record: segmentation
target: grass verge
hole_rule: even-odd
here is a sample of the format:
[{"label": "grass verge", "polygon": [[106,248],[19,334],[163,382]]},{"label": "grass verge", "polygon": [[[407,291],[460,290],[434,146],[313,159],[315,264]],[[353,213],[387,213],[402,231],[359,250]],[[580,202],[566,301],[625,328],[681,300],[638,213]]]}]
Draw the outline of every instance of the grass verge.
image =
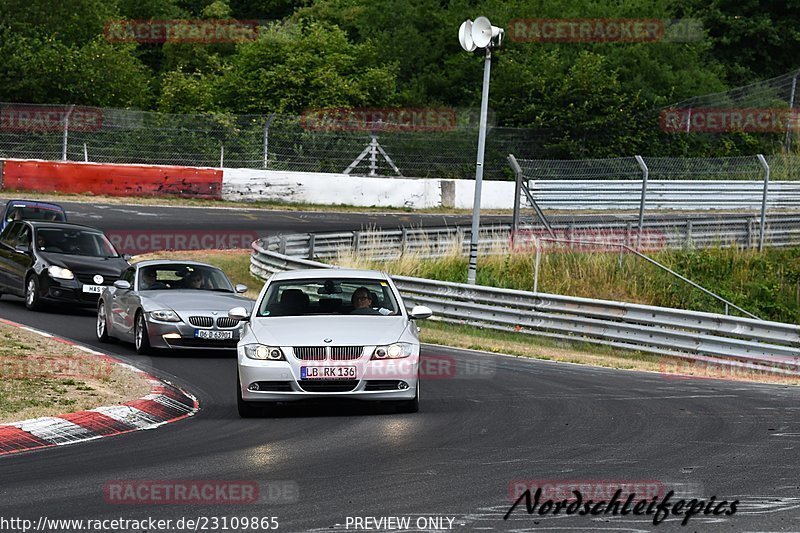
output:
[{"label": "grass verge", "polygon": [[[692,379],[715,378],[743,381],[800,385],[800,377],[787,377],[776,374],[713,365],[697,362],[593,344],[555,340],[539,336],[507,332],[428,320],[421,322],[421,342],[526,357],[619,369],[647,371],[661,373],[667,379]],[[249,251],[181,251],[177,252],[160,252],[138,256],[133,260],[156,259],[181,259],[201,261],[214,265],[226,272],[234,283],[243,283],[250,288],[245,296],[256,298],[263,284],[249,273]],[[373,266],[388,268],[390,264]]]},{"label": "grass verge", "polygon": [[113,405],[139,398],[149,393],[150,385],[142,375],[66,344],[8,325],[0,324],[0,423],[10,422],[95,408],[102,405]]}]

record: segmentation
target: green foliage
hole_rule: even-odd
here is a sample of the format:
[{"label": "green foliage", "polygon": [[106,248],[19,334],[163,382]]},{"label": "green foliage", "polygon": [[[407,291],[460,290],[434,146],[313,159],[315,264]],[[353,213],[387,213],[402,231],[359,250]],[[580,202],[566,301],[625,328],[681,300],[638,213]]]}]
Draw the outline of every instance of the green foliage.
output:
[{"label": "green foliage", "polygon": [[[778,136],[745,134],[713,135],[668,135],[660,131],[659,109],[688,97],[722,91],[732,86],[796,69],[794,50],[800,39],[800,4],[757,0],[704,2],[700,0],[651,0],[571,2],[564,0],[407,0],[67,0],[0,0],[0,50],[5,68],[0,73],[0,101],[153,108],[169,112],[296,113],[316,107],[479,107],[483,62],[480,54],[463,53],[454,35],[462,20],[483,14],[508,30],[504,47],[494,55],[490,101],[496,125],[536,129],[536,136],[519,140],[519,151],[528,157],[551,158],[607,157],[638,152],[653,155],[736,155],[779,150]],[[512,20],[528,18],[700,18],[707,34],[695,42],[533,43],[514,40]],[[225,19],[260,20],[265,25],[256,41],[241,43],[108,43],[103,36],[106,23],[118,19]]]}]

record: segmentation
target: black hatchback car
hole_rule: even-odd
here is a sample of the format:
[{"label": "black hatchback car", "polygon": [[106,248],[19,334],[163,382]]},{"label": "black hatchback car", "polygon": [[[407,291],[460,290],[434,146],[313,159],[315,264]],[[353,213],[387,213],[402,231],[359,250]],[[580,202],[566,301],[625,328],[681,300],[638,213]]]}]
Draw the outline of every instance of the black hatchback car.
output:
[{"label": "black hatchback car", "polygon": [[67,223],[24,220],[11,222],[0,234],[0,292],[24,297],[28,309],[39,310],[45,301],[57,301],[90,306],[95,305],[104,287],[113,284],[129,265],[125,257],[121,256],[101,230],[88,226]]}]

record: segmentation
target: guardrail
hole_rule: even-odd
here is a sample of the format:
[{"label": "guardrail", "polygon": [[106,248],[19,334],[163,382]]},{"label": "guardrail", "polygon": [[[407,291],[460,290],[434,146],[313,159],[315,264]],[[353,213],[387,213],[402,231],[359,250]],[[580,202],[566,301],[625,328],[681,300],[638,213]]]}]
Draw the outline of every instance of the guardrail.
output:
[{"label": "guardrail", "polygon": [[[641,243],[646,251],[665,248],[672,249],[690,247],[701,248],[719,245],[735,245],[749,248],[758,246],[761,222],[757,216],[720,215],[715,217],[679,216],[664,215],[650,220],[644,225],[643,234],[639,234],[635,217],[613,217],[602,220],[588,220],[577,217],[550,217],[550,226],[554,234],[560,238],[612,242],[633,247]],[[441,257],[455,249],[467,254],[471,229],[456,226],[443,228],[408,228],[400,230],[369,230],[308,234],[280,235],[275,251],[295,257],[331,259],[336,257],[344,250],[352,250],[372,258],[382,260],[396,259],[405,253],[412,252],[423,258]],[[800,215],[772,215],[766,222],[765,245],[777,247],[800,245]],[[506,251],[512,242],[511,223],[482,227],[479,239],[480,253],[490,253],[494,250]],[[513,246],[518,250],[528,245],[533,251],[533,238],[552,236],[546,229],[533,226],[522,226],[513,236]]]},{"label": "guardrail", "polygon": [[[653,306],[453,283],[401,276],[392,276],[407,305],[426,305],[434,311],[436,319],[446,322],[618,347],[662,355],[679,357],[784,374],[800,375],[800,326],[768,321]],[[346,249],[353,232],[346,233],[272,237],[253,242],[250,272],[263,279],[278,271],[311,268],[337,268],[330,265],[298,257],[307,254],[310,239],[316,245],[324,242],[323,250],[330,254],[337,242]]]}]

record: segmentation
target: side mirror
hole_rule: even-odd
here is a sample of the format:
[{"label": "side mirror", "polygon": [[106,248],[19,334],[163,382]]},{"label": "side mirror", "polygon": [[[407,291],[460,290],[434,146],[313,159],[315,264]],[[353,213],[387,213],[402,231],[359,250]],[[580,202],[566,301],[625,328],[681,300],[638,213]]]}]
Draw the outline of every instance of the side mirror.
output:
[{"label": "side mirror", "polygon": [[249,312],[243,307],[236,307],[228,310],[228,317],[240,321],[245,321],[249,320]]},{"label": "side mirror", "polygon": [[420,305],[412,307],[414,308],[411,310],[410,317],[413,319],[426,319],[432,316],[433,313],[431,309],[426,306],[418,306]]},{"label": "side mirror", "polygon": [[236,284],[235,288],[235,292],[238,293],[245,293],[248,289],[248,287],[246,285],[242,284]]},{"label": "side mirror", "polygon": [[123,254],[122,256],[123,260],[127,261],[129,263],[132,258],[133,257],[129,254]]},{"label": "side mirror", "polygon": [[118,280],[114,282],[113,286],[117,288],[117,289],[128,290],[131,288],[131,284],[128,281],[124,280]]}]

